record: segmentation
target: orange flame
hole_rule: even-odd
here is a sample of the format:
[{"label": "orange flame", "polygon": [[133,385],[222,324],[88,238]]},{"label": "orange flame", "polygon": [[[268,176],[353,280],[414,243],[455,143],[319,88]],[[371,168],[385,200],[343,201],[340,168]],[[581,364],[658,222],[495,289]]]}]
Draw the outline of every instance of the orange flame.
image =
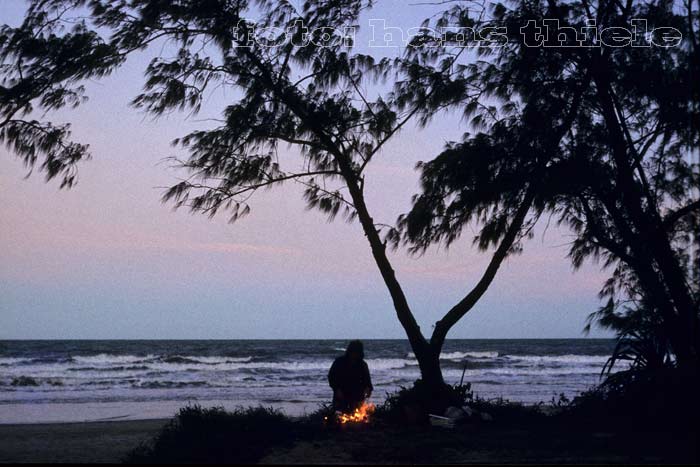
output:
[{"label": "orange flame", "polygon": [[351,413],[337,413],[337,420],[340,424],[353,423],[369,423],[370,417],[375,410],[375,405],[371,403],[364,403],[357,408]]}]

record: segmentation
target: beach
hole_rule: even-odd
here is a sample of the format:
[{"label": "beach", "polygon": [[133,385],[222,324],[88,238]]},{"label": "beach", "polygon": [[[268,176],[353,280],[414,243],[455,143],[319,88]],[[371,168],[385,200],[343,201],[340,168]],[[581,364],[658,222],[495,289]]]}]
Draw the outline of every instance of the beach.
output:
[{"label": "beach", "polygon": [[[314,439],[296,441],[292,444],[274,449],[259,460],[261,464],[368,463],[425,463],[434,462],[457,463],[619,463],[687,462],[697,458],[693,432],[646,432],[624,433],[592,430],[573,426],[563,429],[560,425],[529,426],[496,424],[478,425],[457,429],[376,427],[362,430],[319,432]],[[76,423],[0,425],[0,462],[67,462],[90,463],[119,462],[134,448],[157,433],[166,421],[162,419]]]},{"label": "beach", "polygon": [[0,462],[7,463],[20,462],[24,463],[53,462],[102,463],[120,462],[126,454],[140,443],[152,437],[165,424],[165,420],[140,420],[74,423],[36,424],[10,424],[0,425]]}]

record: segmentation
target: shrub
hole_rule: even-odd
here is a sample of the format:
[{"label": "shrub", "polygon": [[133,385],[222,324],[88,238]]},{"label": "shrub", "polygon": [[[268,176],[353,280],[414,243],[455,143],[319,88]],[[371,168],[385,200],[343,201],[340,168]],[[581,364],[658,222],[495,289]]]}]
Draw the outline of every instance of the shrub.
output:
[{"label": "shrub", "polygon": [[678,427],[685,427],[697,424],[699,409],[697,394],[699,387],[697,373],[688,373],[672,367],[657,369],[638,368],[610,375],[601,385],[574,398],[568,409],[569,415],[587,419],[615,419],[637,427],[659,425]]},{"label": "shrub", "polygon": [[324,403],[319,405],[319,408],[315,411],[307,414],[303,416],[300,420],[302,427],[311,426],[318,426],[324,424],[329,420],[333,420],[335,417],[335,411],[331,403]]},{"label": "shrub", "polygon": [[273,447],[291,442],[295,437],[293,422],[280,412],[270,408],[263,407],[239,409],[229,413],[222,408],[203,408],[197,405],[193,405],[181,409],[153,440],[138,447],[127,456],[125,463],[252,463],[257,461]]},{"label": "shrub", "polygon": [[537,422],[545,418],[547,412],[554,412],[554,408],[558,407],[560,403],[553,400],[551,404],[541,403],[537,405],[528,405],[502,398],[490,399],[484,399],[479,397],[475,397],[469,406],[479,412],[491,415],[493,419],[501,423],[505,422],[508,423],[523,422],[528,423]]},{"label": "shrub", "polygon": [[375,415],[379,418],[393,422],[428,423],[428,413],[442,414],[447,407],[452,406],[460,407],[471,402],[474,397],[469,383],[455,386],[445,385],[444,390],[441,394],[436,394],[419,379],[410,388],[402,387],[396,392],[387,394],[385,402],[377,408]]}]

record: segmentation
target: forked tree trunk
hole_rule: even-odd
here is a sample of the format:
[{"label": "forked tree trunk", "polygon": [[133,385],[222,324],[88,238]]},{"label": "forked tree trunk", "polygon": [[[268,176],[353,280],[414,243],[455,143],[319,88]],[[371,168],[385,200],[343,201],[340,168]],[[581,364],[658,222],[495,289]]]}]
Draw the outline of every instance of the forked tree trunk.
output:
[{"label": "forked tree trunk", "polygon": [[397,317],[405,332],[418,363],[421,374],[421,379],[430,393],[438,400],[444,398],[448,388],[444,381],[439,360],[442,343],[438,346],[433,345],[425,339],[416,320],[412,313],[402,288],[396,277],[392,266],[386,254],[386,245],[382,241],[367,208],[362,191],[353,173],[348,165],[343,164],[342,157],[339,164],[344,175],[357,215],[370,246],[374,260],[380,272],[391,297]]},{"label": "forked tree trunk", "polygon": [[416,355],[421,373],[421,378],[433,392],[437,394],[441,393],[446,385],[443,376],[440,364],[441,345],[440,347],[428,344],[421,354],[416,354]]},{"label": "forked tree trunk", "polygon": [[528,187],[525,196],[493,257],[480,280],[471,291],[440,320],[436,323],[434,331],[429,341],[425,338],[411,311],[405,295],[386,254],[386,246],[382,241],[367,208],[362,190],[347,161],[340,157],[339,163],[348,187],[359,220],[370,245],[373,256],[391,296],[397,316],[406,333],[419,365],[429,407],[441,411],[453,402],[453,392],[444,380],[440,365],[440,354],[448,332],[467,312],[473,308],[486,291],[494,278],[497,271],[517,238],[534,199],[535,190],[533,186]]}]

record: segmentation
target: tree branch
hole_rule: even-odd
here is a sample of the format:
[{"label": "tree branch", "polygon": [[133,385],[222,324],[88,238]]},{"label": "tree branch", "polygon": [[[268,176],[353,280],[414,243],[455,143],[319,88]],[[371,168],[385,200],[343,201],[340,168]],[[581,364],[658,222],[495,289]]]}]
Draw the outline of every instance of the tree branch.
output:
[{"label": "tree branch", "polygon": [[500,266],[508,254],[516,240],[534,200],[534,188],[530,185],[506,233],[480,280],[464,298],[445,314],[443,318],[436,323],[429,343],[437,349],[441,348],[448,332],[465,314],[471,310],[487,290],[494,278]]},{"label": "tree branch", "polygon": [[675,223],[683,217],[695,211],[700,212],[700,200],[697,200],[683,207],[676,210],[670,212],[664,217],[663,222],[665,228],[669,229],[673,227]]}]

